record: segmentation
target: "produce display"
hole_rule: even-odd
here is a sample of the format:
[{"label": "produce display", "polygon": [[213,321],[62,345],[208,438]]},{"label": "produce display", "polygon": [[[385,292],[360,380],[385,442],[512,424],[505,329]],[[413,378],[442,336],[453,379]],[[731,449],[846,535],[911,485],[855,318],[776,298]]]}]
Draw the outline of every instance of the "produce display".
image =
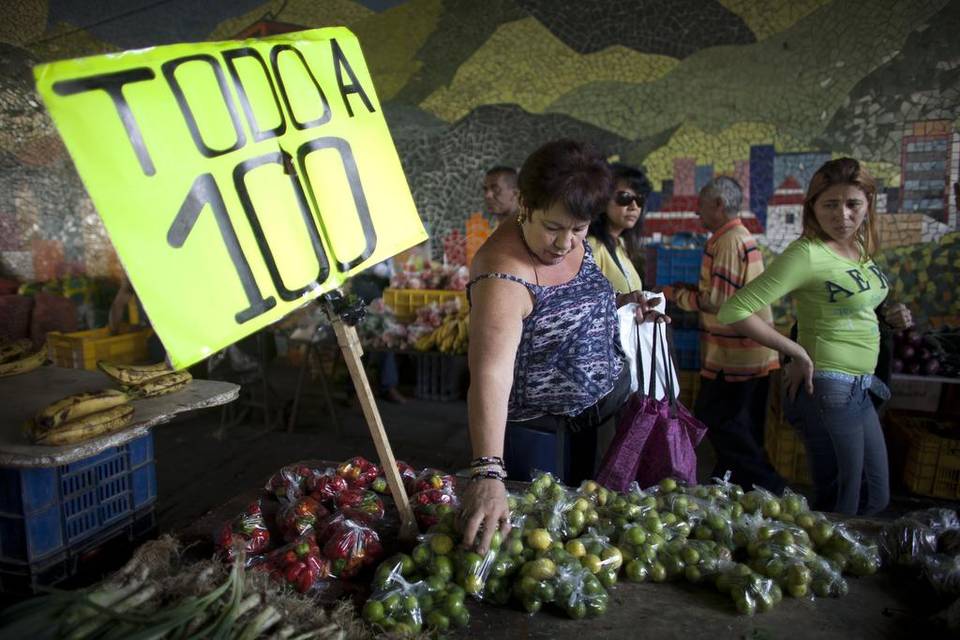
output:
[{"label": "produce display", "polygon": [[880,537],[880,547],[886,563],[903,572],[913,572],[922,577],[943,600],[953,603],[936,616],[951,631],[960,633],[960,520],[956,511],[949,509],[933,508],[927,510],[908,513],[883,527]]},{"label": "produce display", "polygon": [[[333,468],[318,469],[304,465],[287,465],[273,474],[264,487],[264,500],[277,502],[271,518],[265,518],[259,502],[223,526],[215,540],[219,552],[228,559],[243,553],[249,566],[304,594],[321,589],[333,579],[351,579],[382,559],[384,552],[381,535],[387,526],[384,501],[379,494],[387,491],[386,481],[379,466],[357,455]],[[416,480],[412,467],[399,461],[397,466],[402,478],[412,486]]]},{"label": "produce display", "polygon": [[461,263],[449,262],[445,264],[429,261],[411,261],[401,265],[399,270],[391,278],[389,287],[401,289],[456,290],[462,291],[466,289],[466,285],[469,280],[469,269]]},{"label": "produce display", "polygon": [[[730,610],[746,616],[769,611],[786,597],[809,599],[846,596],[850,588],[845,575],[871,575],[885,562],[921,574],[940,595],[960,598],[960,518],[949,508],[912,513],[885,526],[876,545],[823,514],[810,510],[805,498],[788,490],[780,497],[761,489],[749,491],[719,478],[707,485],[688,486],[669,478],[644,490],[635,484],[625,492],[611,491],[590,480],[573,489],[562,485],[550,473],[537,473],[521,492],[508,494],[512,527],[507,536],[495,531],[485,555],[463,547],[455,524],[458,513],[457,478],[430,467],[415,474],[408,464],[397,462],[413,504],[432,507],[417,514],[424,531],[410,547],[391,539],[394,553],[385,559],[384,537],[396,533],[383,511],[383,499],[372,489],[383,476],[378,466],[358,456],[334,467],[286,466],[273,475],[264,488],[264,495],[218,529],[214,537],[223,564],[164,562],[163,575],[153,575],[142,555],[109,581],[85,591],[58,592],[5,611],[2,629],[32,636],[51,625],[104,637],[257,637],[271,629],[283,638],[302,628],[300,614],[288,619],[291,601],[325,616],[312,598],[343,595],[331,587],[343,580],[371,586],[358,611],[371,632],[403,637],[426,633],[440,634],[469,625],[468,598],[496,606],[514,606],[531,614],[547,609],[574,619],[602,617],[612,603],[610,593],[620,580],[637,583],[679,581],[712,587],[730,599]],[[158,554],[152,549],[144,554],[154,563]],[[52,421],[57,413],[48,411],[42,417]],[[180,549],[166,550],[179,558]]]},{"label": "produce display", "polygon": [[24,339],[11,342],[0,342],[0,377],[15,375],[31,371],[41,366],[47,359],[47,353],[45,348],[34,350],[32,341],[28,339]]},{"label": "produce display", "polygon": [[[412,321],[400,323],[382,299],[377,299],[368,306],[366,315],[358,329],[362,341],[370,348],[427,351],[435,351],[447,354],[463,354],[467,351],[469,324],[468,310],[456,299],[441,303],[431,302],[418,308]],[[464,291],[469,280],[469,270],[464,265],[466,253],[465,236],[454,229],[444,241],[446,262],[440,263],[421,259],[412,259],[401,265],[399,271],[391,278],[390,287],[396,289]]]},{"label": "produce display", "polygon": [[[374,575],[374,592],[363,609],[363,617],[378,629],[403,636],[429,629],[440,631],[469,623],[462,601],[466,595],[500,606],[512,602],[531,614],[547,606],[576,619],[603,615],[609,605],[609,590],[621,579],[633,582],[685,580],[697,584],[709,584],[730,597],[734,609],[745,616],[770,610],[787,595],[797,598],[840,597],[850,588],[842,574],[870,575],[881,567],[878,546],[864,543],[856,533],[810,509],[802,496],[788,491],[782,498],[760,489],[745,492],[738,486],[718,479],[713,485],[683,486],[670,478],[645,491],[635,485],[625,493],[613,492],[589,480],[575,490],[564,486],[548,473],[537,474],[525,493],[509,496],[513,528],[504,539],[497,531],[486,556],[462,548],[454,526],[455,506],[436,515],[433,523],[408,554],[400,552],[381,563]],[[419,491],[443,491],[446,483],[442,473],[430,471]]]},{"label": "produce display", "polygon": [[226,524],[217,541],[222,552],[243,550],[249,565],[302,593],[315,593],[339,578],[365,581],[372,570],[372,593],[362,608],[362,617],[377,630],[402,636],[468,625],[467,597],[500,606],[513,604],[532,614],[546,607],[575,619],[602,616],[610,604],[609,590],[620,581],[661,583],[673,580],[712,586],[731,599],[731,610],[747,615],[768,611],[786,597],[805,598],[842,597],[850,589],[844,574],[871,575],[881,567],[880,548],[824,514],[811,511],[804,497],[788,490],[780,498],[762,489],[749,491],[719,478],[709,485],[688,486],[669,478],[643,491],[635,483],[625,492],[613,492],[590,480],[575,489],[561,485],[550,473],[538,473],[521,494],[509,494],[512,529],[506,537],[495,531],[490,549],[483,555],[464,548],[455,524],[459,508],[456,477],[429,467],[414,475],[409,465],[398,463],[422,534],[413,547],[402,547],[384,561],[384,535],[389,535],[384,502],[373,488],[383,476],[378,466],[357,456],[333,468],[319,469],[293,464],[278,471],[266,484],[267,499],[279,502],[273,523],[268,518],[263,527],[279,533],[269,541],[287,545],[266,550],[256,508]]},{"label": "produce display", "polygon": [[891,363],[892,372],[913,375],[955,377],[960,376],[960,330],[946,327],[940,330],[923,333],[913,328],[894,335],[894,357]]},{"label": "produce display", "polygon": [[468,345],[469,325],[469,311],[464,309],[458,311],[454,314],[447,314],[436,329],[423,335],[414,342],[413,347],[419,351],[437,351],[448,354],[466,354]]}]

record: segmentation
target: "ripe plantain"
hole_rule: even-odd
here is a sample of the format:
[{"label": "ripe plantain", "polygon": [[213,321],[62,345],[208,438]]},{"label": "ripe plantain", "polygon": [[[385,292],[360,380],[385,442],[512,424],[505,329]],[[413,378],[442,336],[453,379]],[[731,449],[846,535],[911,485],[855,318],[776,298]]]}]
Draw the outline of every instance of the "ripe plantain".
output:
[{"label": "ripe plantain", "polygon": [[47,360],[47,354],[45,349],[41,349],[33,353],[13,361],[0,364],[0,377],[8,376],[28,372],[41,366]]},{"label": "ripe plantain", "polygon": [[172,369],[165,363],[154,364],[150,365],[138,365],[116,364],[104,361],[96,363],[102,371],[117,382],[126,385],[139,385],[164,375],[171,373]]},{"label": "ripe plantain", "polygon": [[63,423],[127,403],[130,399],[129,394],[113,389],[109,389],[96,392],[81,393],[68,396],[41,409],[36,415],[34,421],[39,430],[48,430],[56,427]]},{"label": "ripe plantain", "polygon": [[144,383],[139,385],[128,386],[124,388],[140,397],[146,398],[159,396],[175,392],[185,387],[190,381],[193,378],[189,372],[184,370],[170,373],[151,379]]},{"label": "ripe plantain", "polygon": [[20,339],[0,346],[0,363],[7,363],[22,358],[28,353],[32,346],[32,341],[28,339]]},{"label": "ripe plantain", "polygon": [[132,420],[135,408],[129,404],[122,404],[102,411],[84,416],[61,424],[55,428],[38,433],[35,428],[33,434],[37,444],[59,446],[77,443],[95,437],[104,435],[120,430]]}]

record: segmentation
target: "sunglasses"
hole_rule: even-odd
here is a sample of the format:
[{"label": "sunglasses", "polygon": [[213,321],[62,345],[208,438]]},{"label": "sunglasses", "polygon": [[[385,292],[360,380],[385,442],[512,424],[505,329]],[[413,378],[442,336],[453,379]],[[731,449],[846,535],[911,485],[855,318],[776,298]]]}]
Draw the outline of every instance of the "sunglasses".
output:
[{"label": "sunglasses", "polygon": [[643,208],[645,203],[645,197],[639,194],[635,194],[625,191],[617,191],[613,198],[614,202],[619,206],[628,206],[631,202],[635,202],[638,208]]}]

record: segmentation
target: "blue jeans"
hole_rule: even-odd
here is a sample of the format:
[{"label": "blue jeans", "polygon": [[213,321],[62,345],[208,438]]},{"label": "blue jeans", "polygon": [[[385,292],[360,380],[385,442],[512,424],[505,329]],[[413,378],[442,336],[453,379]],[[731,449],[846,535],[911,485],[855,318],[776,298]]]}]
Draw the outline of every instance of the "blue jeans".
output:
[{"label": "blue jeans", "polygon": [[871,375],[856,376],[837,372],[819,372],[814,373],[814,393],[812,397],[803,389],[799,390],[794,401],[784,398],[784,412],[787,419],[797,430],[805,442],[810,470],[816,493],[813,508],[850,515],[860,514],[873,515],[883,510],[889,502],[889,471],[884,436],[871,395],[888,400],[890,393],[883,382]]}]

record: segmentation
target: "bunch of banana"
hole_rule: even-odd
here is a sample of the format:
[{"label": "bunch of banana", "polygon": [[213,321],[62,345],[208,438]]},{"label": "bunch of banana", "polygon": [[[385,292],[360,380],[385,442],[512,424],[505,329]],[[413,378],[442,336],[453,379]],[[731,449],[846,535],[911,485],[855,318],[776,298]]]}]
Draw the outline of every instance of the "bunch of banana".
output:
[{"label": "bunch of banana", "polygon": [[437,330],[434,332],[436,347],[441,353],[452,354],[466,353],[468,343],[469,323],[469,317],[465,312],[454,316],[448,316]]},{"label": "bunch of banana", "polygon": [[8,376],[27,372],[37,368],[48,359],[45,347],[31,353],[33,343],[28,338],[0,345],[0,377]]},{"label": "bunch of banana", "polygon": [[59,446],[81,442],[91,438],[108,434],[123,428],[132,420],[134,408],[130,403],[131,398],[129,394],[112,389],[95,392],[80,393],[68,396],[49,405],[40,410],[28,426],[28,434],[34,443]]},{"label": "bunch of banana", "polygon": [[102,371],[121,385],[123,389],[138,397],[153,397],[178,391],[186,386],[192,378],[191,374],[186,371],[174,371],[164,363],[149,365],[138,365],[116,364],[100,361],[97,365]]},{"label": "bunch of banana", "polygon": [[138,385],[128,385],[123,388],[139,397],[146,398],[153,397],[172,393],[180,390],[186,387],[192,379],[192,375],[188,371],[185,370],[168,373],[158,377],[152,378],[146,382]]},{"label": "bunch of banana", "polygon": [[100,370],[117,382],[122,385],[128,385],[135,386],[146,382],[152,379],[171,373],[172,369],[165,363],[145,365],[116,364],[104,361],[100,361],[96,364]]},{"label": "bunch of banana", "polygon": [[453,353],[459,354],[463,354],[467,353],[469,341],[469,314],[459,317],[457,324],[457,334],[453,344]]},{"label": "bunch of banana", "polygon": [[415,341],[413,346],[416,351],[430,351],[436,347],[437,329],[423,335]]}]

